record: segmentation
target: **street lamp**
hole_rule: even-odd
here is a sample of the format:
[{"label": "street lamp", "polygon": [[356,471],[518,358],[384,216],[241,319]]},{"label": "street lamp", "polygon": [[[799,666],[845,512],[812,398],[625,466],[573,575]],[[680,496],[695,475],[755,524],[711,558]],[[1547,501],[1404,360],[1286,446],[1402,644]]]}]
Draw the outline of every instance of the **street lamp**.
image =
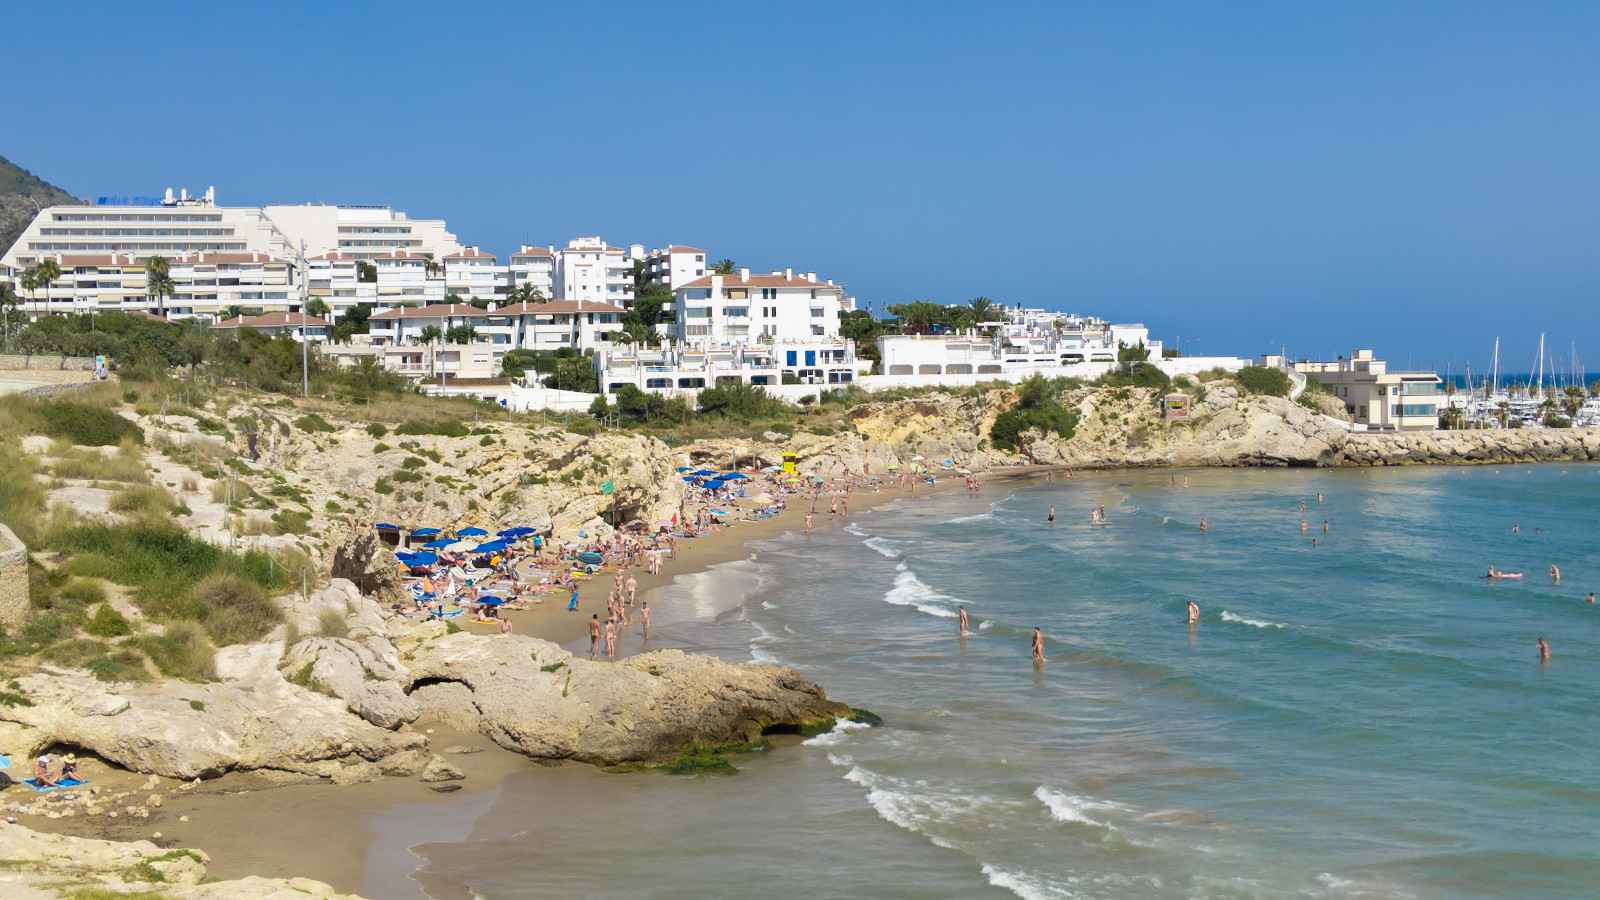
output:
[{"label": "street lamp", "polygon": [[309,398],[309,385],[308,350],[309,338],[305,327],[308,284],[305,253],[306,243],[302,238],[299,245],[297,262],[299,270],[300,283],[300,306],[301,324],[299,329],[302,347],[303,397]]}]

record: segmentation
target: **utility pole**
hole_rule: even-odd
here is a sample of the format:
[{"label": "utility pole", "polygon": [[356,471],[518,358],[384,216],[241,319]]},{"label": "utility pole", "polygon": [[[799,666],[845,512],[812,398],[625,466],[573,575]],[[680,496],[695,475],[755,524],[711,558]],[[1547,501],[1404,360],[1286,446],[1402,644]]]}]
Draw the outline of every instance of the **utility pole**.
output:
[{"label": "utility pole", "polygon": [[308,291],[308,283],[305,252],[306,244],[303,238],[299,244],[298,255],[298,263],[300,282],[300,312],[301,318],[300,333],[302,350],[303,397],[309,398],[309,383],[308,352],[309,336],[304,323],[307,317],[306,310]]}]

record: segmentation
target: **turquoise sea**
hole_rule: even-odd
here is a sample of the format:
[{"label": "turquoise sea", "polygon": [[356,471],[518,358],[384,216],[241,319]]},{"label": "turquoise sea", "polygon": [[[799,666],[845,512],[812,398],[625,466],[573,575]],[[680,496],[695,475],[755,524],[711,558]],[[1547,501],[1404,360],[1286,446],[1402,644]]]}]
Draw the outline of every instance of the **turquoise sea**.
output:
[{"label": "turquoise sea", "polygon": [[[790,664],[840,698],[883,715],[885,727],[838,732],[747,757],[738,777],[695,779],[536,768],[509,780],[463,840],[421,845],[422,882],[434,897],[713,896],[1128,898],[1133,897],[1590,897],[1600,893],[1600,728],[1594,715],[1600,684],[1600,608],[1583,600],[1600,582],[1594,548],[1600,466],[1109,473],[902,498],[806,537],[793,534],[758,545],[753,557],[669,585],[652,602],[664,624],[653,643]],[[1032,626],[1045,630],[1049,661],[1037,671],[1027,655]],[[953,616],[958,603],[968,606],[978,633],[959,639]],[[1521,582],[1485,583],[1489,565],[1527,573]],[[1186,599],[1203,609],[1198,626],[1184,625]],[[1535,640],[1548,637],[1554,658],[1540,665]],[[1094,506],[1106,507],[1105,525],[1089,523]],[[1559,587],[1546,574],[1553,562],[1564,570]]]}]

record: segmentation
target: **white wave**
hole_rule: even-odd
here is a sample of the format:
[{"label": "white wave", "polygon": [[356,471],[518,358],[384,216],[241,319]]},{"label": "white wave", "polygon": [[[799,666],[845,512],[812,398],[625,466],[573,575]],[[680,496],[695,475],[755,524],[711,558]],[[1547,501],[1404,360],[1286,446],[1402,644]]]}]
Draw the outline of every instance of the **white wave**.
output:
[{"label": "white wave", "polygon": [[906,830],[921,835],[935,845],[947,849],[956,849],[955,845],[930,831],[930,827],[950,822],[995,802],[992,798],[951,792],[939,793],[924,781],[908,782],[878,774],[855,765],[844,775],[844,779],[867,789],[867,802],[881,818]]},{"label": "white wave", "polygon": [[809,746],[835,746],[843,742],[851,732],[869,728],[867,724],[855,722],[844,718],[838,718],[832,731],[816,735],[804,741],[803,744]]},{"label": "white wave", "polygon": [[981,871],[991,886],[1007,890],[1024,900],[1066,900],[1075,896],[1073,892],[1064,886],[1025,872],[1006,870],[984,862],[981,867]]},{"label": "white wave", "polygon": [[760,605],[764,609],[770,610],[779,608],[779,604],[763,600]]},{"label": "white wave", "polygon": [[1091,818],[1089,812],[1099,813],[1106,811],[1127,810],[1123,805],[1082,796],[1069,794],[1043,786],[1038,786],[1033,794],[1048,810],[1057,822],[1082,824],[1112,830],[1117,830],[1110,823]]},{"label": "white wave", "polygon": [[757,631],[757,635],[749,640],[750,654],[753,661],[766,664],[780,664],[779,658],[763,648],[769,644],[781,642],[783,639],[773,634],[757,622],[752,621],[748,623]]},{"label": "white wave", "polygon": [[893,585],[883,598],[887,602],[895,605],[910,606],[930,615],[943,618],[955,618],[957,614],[953,611],[937,604],[946,603],[959,603],[957,599],[938,592],[920,580],[912,570],[903,562],[897,566],[897,574]]},{"label": "white wave", "polygon": [[1280,629],[1288,627],[1286,624],[1253,619],[1236,615],[1224,609],[1219,616],[1223,621],[1247,625],[1258,628],[1276,628]]},{"label": "white wave", "polygon": [[862,531],[856,523],[852,522],[844,527],[843,531],[854,536],[861,537],[865,537],[867,536],[866,532]]},{"label": "white wave", "polygon": [[994,624],[992,620],[984,620],[979,623],[978,627],[978,631],[981,632],[990,630]]},{"label": "white wave", "polygon": [[864,545],[872,549],[881,555],[891,559],[899,557],[899,552],[893,548],[894,541],[886,538],[878,537],[873,537],[863,541]]},{"label": "white wave", "polygon": [[948,520],[948,524],[955,524],[994,520],[994,514],[992,510],[988,512],[955,518]]}]

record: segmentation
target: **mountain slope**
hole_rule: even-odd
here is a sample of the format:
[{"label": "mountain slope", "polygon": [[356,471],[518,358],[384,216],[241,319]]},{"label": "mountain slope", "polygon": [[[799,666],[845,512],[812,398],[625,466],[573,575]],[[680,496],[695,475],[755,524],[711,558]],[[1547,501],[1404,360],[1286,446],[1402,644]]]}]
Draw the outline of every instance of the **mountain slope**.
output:
[{"label": "mountain slope", "polygon": [[41,179],[3,157],[0,157],[0,252],[7,251],[37,213],[38,208],[59,204],[80,202],[69,193]]}]

